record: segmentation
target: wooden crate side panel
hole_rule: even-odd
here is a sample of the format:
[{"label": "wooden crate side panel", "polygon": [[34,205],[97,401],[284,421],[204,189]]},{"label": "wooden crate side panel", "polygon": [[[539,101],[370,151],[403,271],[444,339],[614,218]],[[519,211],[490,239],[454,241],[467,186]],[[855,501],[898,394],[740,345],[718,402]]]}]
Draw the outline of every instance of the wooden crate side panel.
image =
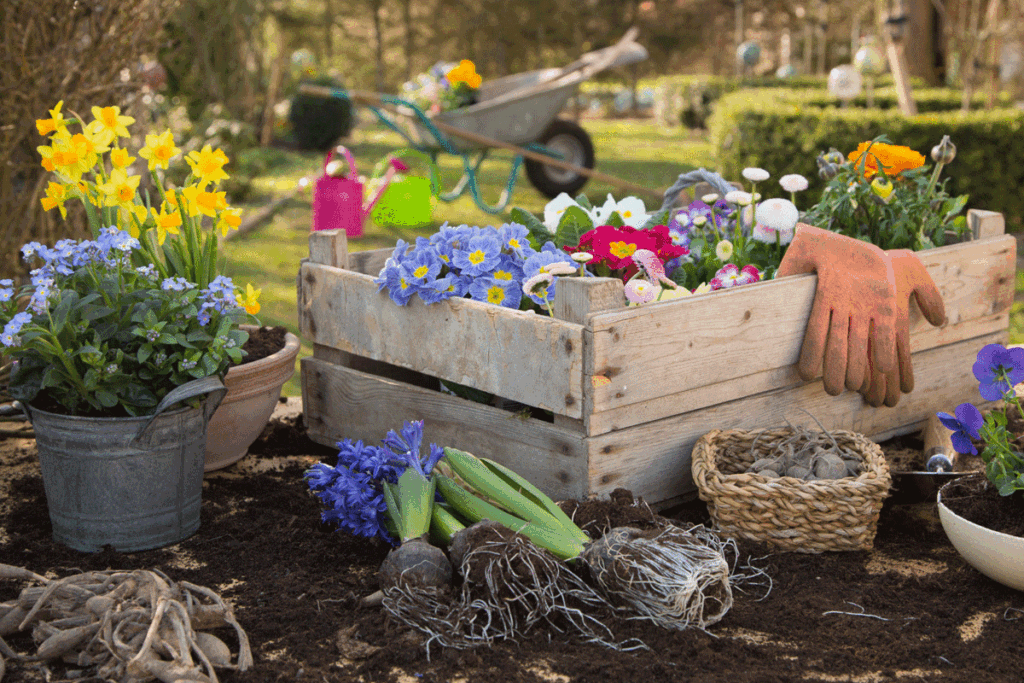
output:
[{"label": "wooden crate side panel", "polygon": [[1000,332],[913,354],[916,388],[912,393],[904,395],[896,407],[871,408],[859,394],[847,391],[837,397],[829,396],[818,382],[763,393],[594,437],[588,437],[590,460],[590,491],[604,496],[622,486],[652,503],[673,499],[693,491],[690,454],[697,440],[712,429],[756,429],[784,425],[786,419],[795,425],[817,428],[814,422],[801,408],[810,412],[828,429],[847,429],[877,438],[886,438],[899,433],[907,433],[923,426],[929,415],[939,411],[950,411],[962,402],[971,402],[983,407],[971,369],[978,350],[987,343],[1006,343],[1007,332]]},{"label": "wooden crate side panel", "polygon": [[312,343],[335,348],[469,386],[576,419],[582,415],[583,326],[577,324],[461,298],[429,305],[414,297],[405,307],[394,304],[385,293],[378,292],[371,276],[307,262],[300,267],[299,324],[303,336]]},{"label": "wooden crate side panel", "polygon": [[301,361],[303,408],[311,439],[330,446],[345,438],[360,439],[369,444],[378,444],[390,429],[398,430],[406,420],[424,419],[424,442],[454,447],[491,458],[515,470],[554,498],[575,499],[586,497],[588,484],[586,450],[583,437],[579,434],[539,420],[519,417],[503,410],[307,357]]},{"label": "wooden crate side panel", "polygon": [[[584,417],[588,435],[593,436],[695,410],[708,405],[726,402],[768,391],[805,384],[798,374],[796,365],[789,365],[727,380],[710,386],[698,387],[632,404],[620,406],[596,413],[586,413]],[[1009,313],[1000,313],[969,322],[929,329],[911,337],[911,349],[913,353],[962,340],[966,334],[983,335],[1007,331],[1009,324]],[[654,368],[652,381],[656,381],[658,369]]]},{"label": "wooden crate side panel", "polygon": [[[817,278],[813,275],[802,275],[689,298],[590,316],[589,320],[593,333],[594,371],[600,382],[592,383],[594,412],[598,413],[695,388],[704,387],[796,364],[813,301]],[[946,329],[933,329],[912,303],[911,333],[914,345],[942,344],[977,335],[971,325],[957,325],[1007,311],[1012,303],[1016,242],[1012,236],[1007,235],[929,250],[919,254],[944,298],[948,320]],[[718,402],[709,391],[709,404]]]}]

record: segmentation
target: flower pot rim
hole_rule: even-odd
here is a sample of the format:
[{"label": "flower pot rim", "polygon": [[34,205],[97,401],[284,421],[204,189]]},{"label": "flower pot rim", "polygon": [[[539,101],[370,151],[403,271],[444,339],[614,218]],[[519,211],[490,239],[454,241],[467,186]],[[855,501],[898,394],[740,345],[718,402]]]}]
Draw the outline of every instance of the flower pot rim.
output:
[{"label": "flower pot rim", "polygon": [[[297,355],[301,344],[300,339],[294,334],[286,331],[284,347],[273,354],[258,360],[229,367],[227,373],[236,377],[240,377],[262,369],[268,365],[279,363],[288,357]],[[260,328],[260,326],[252,325],[242,325],[241,329],[249,332]]]},{"label": "flower pot rim", "polygon": [[[969,525],[971,529],[1006,539],[1015,543],[1019,543],[1024,544],[1024,537],[1017,536],[998,531],[979,524],[955,512],[942,502],[942,491],[958,480],[954,480],[949,482],[941,487],[938,492],[936,501],[938,506],[944,509],[947,513]],[[969,476],[974,476],[983,477],[983,473],[975,473]]]}]

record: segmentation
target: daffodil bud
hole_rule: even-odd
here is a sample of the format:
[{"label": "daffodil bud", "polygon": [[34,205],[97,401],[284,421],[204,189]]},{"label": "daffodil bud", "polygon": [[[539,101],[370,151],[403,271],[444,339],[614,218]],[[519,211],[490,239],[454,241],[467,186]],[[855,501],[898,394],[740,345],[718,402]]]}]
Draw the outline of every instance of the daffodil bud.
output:
[{"label": "daffodil bud", "polygon": [[931,157],[936,163],[947,164],[951,163],[954,159],[956,155],[956,147],[951,141],[949,136],[945,135],[939,144],[931,149]]},{"label": "daffodil bud", "polygon": [[839,172],[839,167],[835,164],[827,161],[819,166],[819,175],[823,180],[829,181],[836,177]]},{"label": "daffodil bud", "polygon": [[874,194],[887,203],[890,199],[894,189],[892,182],[888,179],[882,176],[877,176],[871,183],[871,188]]}]

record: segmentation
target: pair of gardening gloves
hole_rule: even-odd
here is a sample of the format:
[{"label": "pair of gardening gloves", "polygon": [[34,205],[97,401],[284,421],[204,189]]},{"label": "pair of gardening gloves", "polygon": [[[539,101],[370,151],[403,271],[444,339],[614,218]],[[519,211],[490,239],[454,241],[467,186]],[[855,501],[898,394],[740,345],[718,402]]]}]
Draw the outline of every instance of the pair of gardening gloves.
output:
[{"label": "pair of gardening gloves", "polygon": [[801,351],[798,368],[801,379],[812,381],[822,369],[824,388],[829,395],[839,395],[845,388],[861,393],[871,406],[896,406],[902,393],[913,391],[914,380],[909,341],[910,299],[913,294],[924,317],[934,326],[941,326],[946,320],[943,300],[934,282],[914,252],[904,249],[886,251],[875,245],[805,224],[797,224],[795,235],[780,265],[777,277],[814,272],[818,278],[816,292]]}]

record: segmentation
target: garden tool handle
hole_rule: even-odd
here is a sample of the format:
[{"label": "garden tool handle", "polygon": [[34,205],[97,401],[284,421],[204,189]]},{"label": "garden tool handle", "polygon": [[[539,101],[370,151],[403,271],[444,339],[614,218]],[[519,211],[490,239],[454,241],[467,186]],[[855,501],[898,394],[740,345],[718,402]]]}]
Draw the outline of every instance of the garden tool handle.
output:
[{"label": "garden tool handle", "polygon": [[712,186],[723,197],[729,192],[737,189],[716,172],[705,170],[704,167],[679,175],[676,181],[665,193],[661,210],[670,210],[674,208],[680,192],[701,182],[705,182]]},{"label": "garden tool handle", "polygon": [[182,401],[206,394],[210,395],[204,406],[204,424],[209,422],[228,390],[219,376],[212,375],[206,377],[190,381],[175,388],[168,392],[158,404],[150,419],[145,423],[133,440],[133,442],[138,442],[145,434],[156,418],[167,409]]},{"label": "garden tool handle", "polygon": [[358,178],[354,157],[347,147],[338,144],[334,149],[328,151],[324,163],[324,170],[326,171],[327,166],[331,160],[335,151],[340,151],[348,164],[352,178]]},{"label": "garden tool handle", "polygon": [[412,147],[399,149],[385,156],[375,167],[371,178],[375,179],[385,173],[391,160],[395,159],[411,157],[423,161],[427,167],[430,175],[431,193],[436,196],[439,194],[440,190],[439,170],[435,161],[427,154]]}]

